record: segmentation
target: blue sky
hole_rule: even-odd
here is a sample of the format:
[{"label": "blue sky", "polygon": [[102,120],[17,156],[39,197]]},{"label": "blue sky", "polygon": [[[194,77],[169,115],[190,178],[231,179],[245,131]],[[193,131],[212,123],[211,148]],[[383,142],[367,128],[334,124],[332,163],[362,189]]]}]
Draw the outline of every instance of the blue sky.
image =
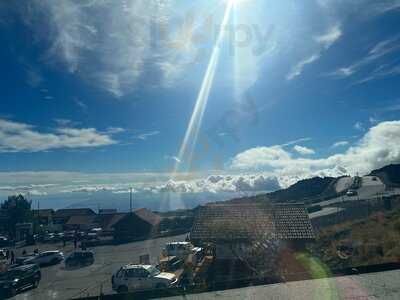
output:
[{"label": "blue sky", "polygon": [[[400,97],[399,93],[400,69],[399,1],[342,1],[338,0],[280,1],[243,0],[163,1],[80,1],[66,0],[59,3],[33,0],[28,3],[2,2],[0,6],[1,77],[0,126],[0,190],[5,195],[15,191],[29,191],[40,196],[72,189],[115,187],[118,192],[125,192],[128,185],[159,191],[171,190],[180,193],[263,191],[284,187],[308,176],[337,176],[345,174],[365,173],[389,163],[400,162]],[[186,134],[189,146],[182,146]],[[192,118],[193,128],[188,130]]]}]

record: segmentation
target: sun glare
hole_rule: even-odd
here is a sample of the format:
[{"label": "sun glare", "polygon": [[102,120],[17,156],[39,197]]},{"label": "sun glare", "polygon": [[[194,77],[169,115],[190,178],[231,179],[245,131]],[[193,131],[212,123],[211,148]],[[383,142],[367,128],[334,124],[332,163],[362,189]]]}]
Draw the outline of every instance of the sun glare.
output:
[{"label": "sun glare", "polygon": [[[220,26],[219,34],[213,49],[209,63],[204,77],[202,83],[191,118],[183,141],[178,155],[179,161],[185,161],[190,165],[192,160],[193,152],[197,142],[198,136],[209,97],[220,56],[221,45],[225,36],[225,29],[231,16],[231,12],[234,5],[234,1],[230,0],[226,2],[226,6],[224,16]],[[176,175],[180,164],[176,163],[174,170],[173,177]]]}]

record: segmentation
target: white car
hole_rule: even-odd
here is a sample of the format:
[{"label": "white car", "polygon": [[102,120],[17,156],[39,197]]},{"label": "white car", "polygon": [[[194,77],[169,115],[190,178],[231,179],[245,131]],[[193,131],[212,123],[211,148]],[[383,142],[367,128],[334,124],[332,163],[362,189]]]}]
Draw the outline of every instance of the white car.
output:
[{"label": "white car", "polygon": [[24,260],[23,264],[36,264],[40,266],[54,264],[60,263],[64,259],[64,255],[61,251],[55,250],[53,251],[46,251],[36,255],[28,257],[28,258]]},{"label": "white car", "polygon": [[120,268],[112,277],[112,288],[119,293],[125,293],[130,291],[141,290],[159,289],[163,289],[175,286],[178,281],[177,277],[172,273],[160,272],[155,266],[149,265],[138,265],[130,264]]},{"label": "white car", "polygon": [[348,190],[346,194],[348,196],[357,196],[358,194],[359,193],[355,190]]}]

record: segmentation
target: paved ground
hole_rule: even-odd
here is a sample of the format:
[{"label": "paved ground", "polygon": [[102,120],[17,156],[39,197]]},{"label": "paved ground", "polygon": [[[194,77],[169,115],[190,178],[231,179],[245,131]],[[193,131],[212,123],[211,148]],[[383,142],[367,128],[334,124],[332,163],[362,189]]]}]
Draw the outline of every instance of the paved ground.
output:
[{"label": "paved ground", "polygon": [[[345,201],[356,201],[364,199],[371,199],[378,198],[384,196],[389,196],[400,193],[400,189],[395,189],[391,191],[385,190],[385,185],[380,179],[376,177],[376,180],[372,180],[373,176],[367,176],[363,177],[362,176],[361,187],[357,190],[358,196],[344,196],[335,198],[318,203],[319,205],[324,206],[328,206]],[[342,187],[349,182],[345,181],[340,184]]]},{"label": "paved ground", "polygon": [[216,292],[205,293],[196,295],[188,295],[180,297],[172,297],[167,300],[206,300],[210,299],[229,300],[239,300],[246,299],[257,300],[272,299],[276,300],[291,299],[307,300],[342,299],[356,299],[360,300],[379,299],[400,299],[400,270],[392,271],[359,275],[323,279],[292,282],[284,284],[278,284],[238,289]]},{"label": "paved ground", "polygon": [[[138,242],[116,246],[103,246],[92,249],[95,254],[95,263],[90,266],[78,269],[70,270],[65,269],[64,264],[42,268],[42,279],[38,288],[26,291],[13,298],[14,299],[35,299],[39,300],[48,299],[67,299],[89,295],[94,296],[99,295],[101,290],[106,294],[112,293],[111,286],[111,277],[113,273],[123,265],[130,262],[139,262],[139,256],[149,254],[152,262],[156,262],[159,255],[166,242],[175,241],[181,241],[185,239],[186,235]],[[69,245],[65,252],[70,252],[73,248]],[[55,249],[56,247],[46,245],[46,249],[50,248]]]}]

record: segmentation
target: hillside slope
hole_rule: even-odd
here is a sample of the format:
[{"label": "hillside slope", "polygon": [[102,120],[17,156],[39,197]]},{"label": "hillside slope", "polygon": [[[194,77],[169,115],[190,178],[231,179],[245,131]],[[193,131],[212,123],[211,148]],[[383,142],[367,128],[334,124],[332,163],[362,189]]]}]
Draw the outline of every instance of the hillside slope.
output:
[{"label": "hillside slope", "polygon": [[399,187],[400,185],[400,164],[392,164],[379,169],[375,170],[370,173],[371,176],[376,176],[380,178],[386,185],[386,186],[393,187]]}]

